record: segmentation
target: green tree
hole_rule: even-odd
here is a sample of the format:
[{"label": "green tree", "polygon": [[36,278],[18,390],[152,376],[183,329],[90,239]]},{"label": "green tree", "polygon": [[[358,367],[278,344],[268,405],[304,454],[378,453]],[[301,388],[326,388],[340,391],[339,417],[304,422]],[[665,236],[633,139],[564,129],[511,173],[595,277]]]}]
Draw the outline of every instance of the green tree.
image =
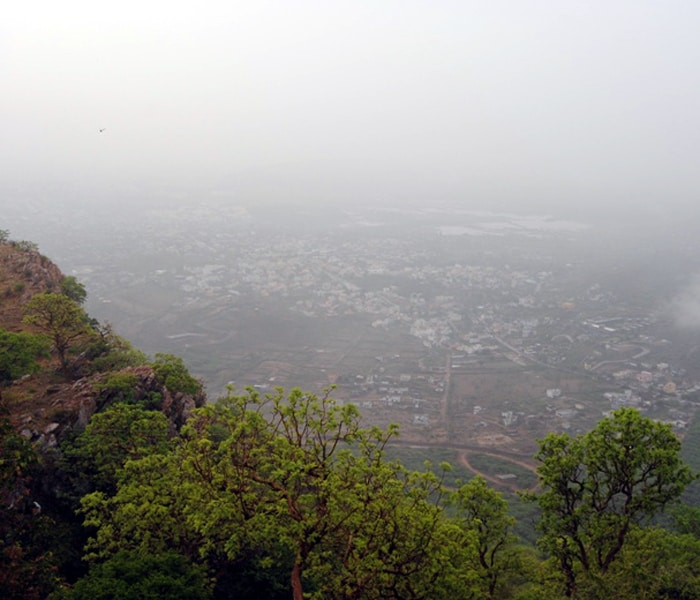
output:
[{"label": "green tree", "polygon": [[673,508],[672,512],[673,524],[673,529],[679,533],[693,535],[700,540],[700,506],[693,506],[686,504],[681,504]]},{"label": "green tree", "polygon": [[160,412],[144,409],[138,406],[119,401],[93,416],[84,431],[71,442],[67,442],[62,445],[64,456],[65,469],[72,478],[76,488],[82,491],[81,495],[88,491],[99,490],[112,494],[116,491],[118,473],[128,460],[135,460],[154,453],[164,454],[168,447],[168,423],[166,417]]},{"label": "green tree", "polygon": [[641,598],[685,600],[693,600],[700,597],[700,541],[692,536],[674,534],[664,529],[656,527],[632,527],[619,557],[611,566],[605,576],[594,576],[583,579],[578,586],[577,597],[584,599],[614,598],[635,600]]},{"label": "green tree", "polygon": [[26,374],[34,372],[39,369],[38,357],[48,356],[48,345],[45,339],[39,336],[26,333],[15,333],[0,329],[0,384],[12,381]]},{"label": "green tree", "polygon": [[60,283],[60,287],[61,293],[80,305],[84,304],[87,296],[87,293],[84,285],[77,280],[74,276],[64,276]]},{"label": "green tree", "polygon": [[318,576],[324,584],[314,597],[372,598],[378,600],[386,598],[403,599],[482,598],[482,586],[479,579],[475,535],[446,517],[442,504],[444,492],[440,477],[430,471],[408,471],[396,462],[375,466],[378,471],[373,485],[354,501],[361,509],[352,513],[350,525],[344,529],[342,551],[334,561],[321,554],[322,567]]},{"label": "green tree", "polygon": [[300,599],[320,582],[313,577],[314,568],[321,565],[320,555],[324,555],[326,565],[330,556],[324,554],[324,548],[341,542],[344,527],[362,505],[355,502],[359,484],[354,456],[348,446],[363,440],[366,452],[385,443],[391,433],[367,432],[360,428],[357,410],[354,405],[339,406],[326,394],[321,398],[294,389],[287,397],[280,389],[275,395],[263,399],[251,389],[247,395],[230,395],[214,407],[206,407],[184,433],[189,436],[190,460],[196,461],[202,487],[202,522],[197,524],[205,536],[223,536],[217,541],[233,557],[245,547],[265,547],[278,553],[277,559],[290,555],[290,585],[294,599]]},{"label": "green tree", "polygon": [[103,563],[93,565],[87,575],[76,583],[72,590],[58,595],[56,600],[208,600],[211,596],[210,586],[204,569],[200,566],[194,565],[184,557],[172,552],[154,555],[122,551]]},{"label": "green tree", "polygon": [[482,477],[476,476],[451,495],[451,502],[457,511],[457,521],[465,531],[474,532],[478,558],[480,576],[484,583],[484,597],[493,598],[504,598],[502,586],[504,575],[517,569],[517,564],[514,545],[515,536],[511,533],[516,521],[509,513],[508,504],[501,494],[490,487]]},{"label": "green tree", "polygon": [[72,343],[89,333],[87,314],[76,302],[61,294],[47,293],[34,295],[24,307],[24,322],[35,326],[49,336],[58,355],[62,370],[67,372],[68,364],[68,352]]},{"label": "green tree", "polygon": [[361,428],[356,407],[338,404],[326,394],[320,397],[297,390],[261,397],[253,389],[244,395],[231,394],[216,404],[197,409],[171,454],[127,462],[119,475],[118,491],[112,498],[102,493],[89,494],[82,501],[86,524],[97,529],[87,548],[93,558],[104,557],[124,547],[157,553],[171,547],[186,556],[206,559],[215,571],[222,574],[237,564],[257,564],[259,572],[277,573],[281,567],[287,568],[288,586],[294,598],[446,598],[480,586],[473,535],[447,519],[440,504],[443,493],[440,478],[430,472],[411,472],[384,458],[384,446],[397,431]]},{"label": "green tree", "polygon": [[127,367],[145,365],[149,363],[149,359],[145,353],[133,347],[130,342],[114,333],[111,324],[97,327],[97,336],[87,351],[89,357],[95,370],[99,372],[108,371],[117,371]]},{"label": "green tree", "polygon": [[543,492],[536,497],[542,514],[539,526],[541,547],[557,560],[558,566],[565,580],[565,592],[567,596],[575,595],[579,573],[587,578],[604,576],[621,553],[630,530],[636,525],[646,522],[679,496],[694,477],[691,470],[680,458],[680,443],[669,426],[644,417],[635,409],[623,408],[612,413],[587,434],[573,438],[565,434],[551,434],[539,442],[538,459],[541,463],[538,471]]},{"label": "green tree", "polygon": [[194,395],[200,392],[202,388],[201,382],[191,376],[182,359],[171,354],[163,353],[156,353],[152,367],[159,382],[166,387],[173,393],[180,392],[185,394]]},{"label": "green tree", "polygon": [[197,516],[201,511],[197,506],[199,491],[184,468],[183,462],[177,451],[169,454],[150,454],[138,460],[127,461],[118,472],[118,489],[114,495],[99,491],[86,494],[80,501],[85,526],[94,528],[94,535],[87,541],[85,558],[89,561],[102,561],[121,550],[136,551],[156,554],[173,550],[193,560],[200,557],[209,559],[211,544],[205,544],[203,538],[196,530]]},{"label": "green tree", "polygon": [[135,374],[126,372],[117,371],[107,373],[103,378],[94,384],[93,389],[100,394],[105,399],[112,403],[120,402],[135,403],[136,388],[139,380]]},{"label": "green tree", "polygon": [[[275,539],[291,557],[290,582],[293,599],[338,597],[357,598],[415,598],[440,597],[438,589],[461,588],[474,571],[468,568],[465,557],[472,547],[463,548],[461,532],[446,521],[440,502],[442,495],[441,480],[431,473],[408,472],[399,464],[384,459],[385,444],[398,432],[394,426],[386,430],[361,428],[359,410],[352,404],[339,404],[326,393],[320,397],[294,388],[288,395],[282,390],[263,399],[251,389],[247,395],[227,397],[220,407],[225,414],[211,412],[211,425],[225,428],[225,435],[216,450],[213,473],[228,483],[226,493],[209,496],[210,510],[205,510],[211,530],[228,531],[234,540],[243,530],[247,534],[236,543],[264,545]],[[228,502],[232,506],[242,506],[244,519],[232,529],[221,509]],[[208,450],[211,437],[199,438]]]}]

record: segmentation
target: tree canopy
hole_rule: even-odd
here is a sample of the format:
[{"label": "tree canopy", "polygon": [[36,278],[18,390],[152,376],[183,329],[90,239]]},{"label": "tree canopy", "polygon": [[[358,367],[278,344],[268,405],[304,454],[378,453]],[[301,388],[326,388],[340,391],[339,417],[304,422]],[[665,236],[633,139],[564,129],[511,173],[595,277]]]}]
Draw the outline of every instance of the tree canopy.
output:
[{"label": "tree canopy", "polygon": [[87,315],[80,305],[66,295],[53,293],[35,294],[24,307],[24,322],[36,326],[39,330],[48,335],[58,356],[62,370],[67,370],[68,364],[68,351],[72,343],[89,332]]},{"label": "tree canopy", "polygon": [[77,280],[74,276],[64,276],[60,283],[61,293],[80,305],[84,304],[87,297],[87,293],[84,285]]},{"label": "tree canopy", "polygon": [[179,392],[191,395],[197,394],[202,388],[202,383],[192,376],[190,374],[181,358],[171,354],[165,353],[156,353],[155,358],[152,365],[154,372],[160,383],[164,385],[173,392]]},{"label": "tree canopy", "polygon": [[121,551],[103,563],[94,565],[86,577],[82,578],[73,589],[58,595],[57,600],[207,600],[211,597],[210,585],[207,580],[206,571],[200,566],[194,565],[185,558],[172,552],[155,555],[134,553]]},{"label": "tree canopy", "polygon": [[134,460],[155,453],[164,453],[167,449],[168,427],[167,419],[161,412],[145,409],[140,406],[123,402],[117,402],[94,415],[85,429],[71,442],[64,443],[62,447],[69,477],[74,481],[74,487],[87,491],[99,490],[112,493],[116,490],[118,474],[127,460]]},{"label": "tree canopy", "polygon": [[[515,522],[506,499],[479,476],[463,483],[445,476],[450,465],[411,471],[386,453],[399,428],[364,427],[357,406],[332,399],[330,389],[320,395],[296,389],[263,395],[252,388],[240,393],[232,389],[219,401],[195,410],[183,428],[172,431],[160,409],[161,394],[136,395],[139,379],[132,370],[113,370],[150,361],[107,328],[93,330],[78,300],[63,294],[38,294],[28,304],[24,318],[44,335],[12,334],[0,330],[0,380],[9,381],[34,368],[48,336],[66,371],[69,353],[83,336],[91,343],[80,349],[94,364],[87,366],[98,409],[87,425],[39,461],[31,444],[0,421],[0,592],[9,598],[44,598],[54,589],[53,600],[172,597],[226,600],[256,598],[407,600],[539,598],[694,598],[700,596],[698,513],[691,506],[677,512],[676,532],[654,526],[652,519],[678,498],[695,475],[680,458],[680,443],[670,426],[645,417],[632,408],[614,411],[583,436],[552,433],[539,442],[539,492],[526,495],[537,502],[540,555],[534,547],[524,550],[512,532]],[[57,575],[61,533],[54,516],[76,506],[84,527],[86,569],[77,573]],[[188,373],[181,358],[158,353],[150,364],[158,381],[175,393],[197,394],[202,384]],[[49,469],[60,490],[56,507],[38,502]],[[59,577],[66,577],[67,587],[58,590]]]},{"label": "tree canopy", "polygon": [[478,572],[485,585],[489,598],[501,597],[497,593],[505,575],[510,571],[516,570],[517,563],[513,551],[515,540],[512,530],[516,521],[509,513],[508,504],[501,494],[489,486],[482,477],[477,476],[459,488],[451,497],[451,504],[456,507],[457,521],[464,530],[472,533],[478,557]]},{"label": "tree canopy", "polygon": [[543,492],[536,497],[543,514],[539,526],[541,534],[540,546],[555,558],[566,583],[567,597],[575,593],[579,576],[590,577],[604,575],[618,558],[632,529],[648,521],[669,503],[677,499],[694,476],[690,468],[680,458],[681,445],[670,426],[642,416],[636,409],[621,408],[602,420],[589,433],[573,438],[565,434],[550,434],[540,442],[537,457],[541,464],[538,470]]},{"label": "tree canopy", "polygon": [[361,427],[356,406],[336,403],[328,394],[320,396],[295,390],[262,397],[253,389],[244,394],[231,394],[214,405],[197,410],[170,453],[127,461],[119,477],[118,491],[112,497],[100,492],[87,495],[82,502],[87,524],[97,531],[87,547],[94,559],[105,558],[122,549],[155,553],[173,549],[194,560],[204,560],[224,573],[253,558],[258,570],[278,573],[284,568],[292,598],[447,598],[459,593],[464,597],[485,597],[493,587],[491,578],[483,576],[479,552],[484,546],[487,569],[495,569],[497,549],[511,541],[507,536],[508,519],[500,514],[505,505],[483,489],[462,491],[459,512],[500,515],[491,532],[480,537],[468,517],[461,525],[447,517],[443,506],[446,495],[439,476],[430,471],[413,472],[384,457],[385,446],[397,431]]},{"label": "tree canopy", "polygon": [[0,384],[12,381],[24,375],[36,371],[39,367],[38,358],[48,355],[48,344],[44,337],[21,332],[15,333],[0,329]]}]

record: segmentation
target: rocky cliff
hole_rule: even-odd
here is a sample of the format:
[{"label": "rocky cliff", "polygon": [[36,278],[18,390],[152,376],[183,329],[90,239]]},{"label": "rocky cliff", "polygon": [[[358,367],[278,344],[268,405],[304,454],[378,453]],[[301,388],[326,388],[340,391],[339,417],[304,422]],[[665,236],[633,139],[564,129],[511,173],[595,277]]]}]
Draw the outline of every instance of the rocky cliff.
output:
[{"label": "rocky cliff", "polygon": [[[157,405],[167,417],[173,434],[184,424],[194,408],[205,404],[206,396],[203,389],[194,394],[172,391],[160,382],[152,366],[145,364],[107,372],[95,372],[85,365],[87,359],[83,358],[81,367],[71,375],[57,371],[56,359],[50,358],[42,362],[42,368],[37,372],[23,377],[0,389],[0,405],[9,415],[12,423],[22,436],[45,448],[55,447],[62,437],[73,430],[84,428],[93,414],[117,399],[117,392],[105,388],[104,382],[116,372],[124,376],[134,386],[129,392],[130,402],[142,402],[146,399],[159,398]],[[22,321],[24,306],[34,294],[59,291],[64,276],[58,267],[42,254],[30,243],[0,242],[0,329],[13,332],[26,332],[31,330]]]}]

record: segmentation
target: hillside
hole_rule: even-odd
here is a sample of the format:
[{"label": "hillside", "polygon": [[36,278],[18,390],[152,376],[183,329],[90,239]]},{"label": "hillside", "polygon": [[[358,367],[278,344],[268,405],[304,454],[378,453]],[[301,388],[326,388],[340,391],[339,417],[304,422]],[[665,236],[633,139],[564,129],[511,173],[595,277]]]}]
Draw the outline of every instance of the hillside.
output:
[{"label": "hillside", "polygon": [[22,323],[22,308],[33,294],[55,291],[59,289],[60,283],[64,277],[59,268],[39,252],[31,242],[0,243],[0,326],[9,331],[25,331],[29,328]]},{"label": "hillside", "polygon": [[[446,463],[409,468],[388,453],[399,427],[364,427],[358,406],[297,389],[261,395],[253,388],[207,405],[203,387],[174,355],[157,354],[151,359],[83,311],[84,289],[28,243],[0,242],[0,360],[17,356],[21,369],[0,370],[0,595],[12,600],[124,600],[150,598],[218,600],[310,598],[562,598],[639,597],[640,584],[655,597],[696,597],[700,590],[698,516],[689,506],[678,532],[636,525],[650,520],[681,495],[695,475],[680,458],[681,446],[671,427],[624,406],[583,437],[552,433],[540,442],[538,480],[528,499],[540,509],[523,518],[540,519],[538,543],[544,554],[516,536],[517,524],[507,501],[486,476],[461,481]],[[493,460],[485,451],[478,461]]]},{"label": "hillside", "polygon": [[[162,410],[170,420],[173,431],[182,425],[193,408],[203,405],[207,400],[203,390],[193,396],[169,390],[162,384],[149,364],[133,364],[139,360],[101,361],[110,353],[132,353],[129,343],[119,338],[108,328],[92,321],[83,335],[76,339],[71,351],[71,367],[69,371],[61,371],[55,352],[39,359],[40,368],[35,373],[28,373],[4,388],[0,388],[0,399],[14,426],[25,438],[49,447],[54,446],[61,437],[76,429],[84,428],[93,413],[111,403],[110,391],[103,385],[120,361],[124,368],[115,370],[129,375],[134,383],[133,395],[137,400],[154,393],[163,397]],[[32,297],[42,294],[60,292],[62,283],[67,279],[57,266],[39,252],[35,245],[29,242],[6,241],[0,243],[0,329],[10,332],[34,334],[40,333],[37,327],[24,322],[25,307]],[[146,363],[146,357],[134,350],[133,355]]]}]

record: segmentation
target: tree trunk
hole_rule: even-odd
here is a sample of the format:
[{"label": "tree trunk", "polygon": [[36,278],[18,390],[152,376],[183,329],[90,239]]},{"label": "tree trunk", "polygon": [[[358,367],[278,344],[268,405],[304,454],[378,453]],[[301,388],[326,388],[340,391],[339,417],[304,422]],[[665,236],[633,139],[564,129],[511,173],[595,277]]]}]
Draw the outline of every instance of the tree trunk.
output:
[{"label": "tree trunk", "polygon": [[293,595],[293,600],[303,600],[303,589],[301,575],[302,575],[301,558],[300,553],[298,553],[296,558],[292,569],[291,578],[291,583]]}]

